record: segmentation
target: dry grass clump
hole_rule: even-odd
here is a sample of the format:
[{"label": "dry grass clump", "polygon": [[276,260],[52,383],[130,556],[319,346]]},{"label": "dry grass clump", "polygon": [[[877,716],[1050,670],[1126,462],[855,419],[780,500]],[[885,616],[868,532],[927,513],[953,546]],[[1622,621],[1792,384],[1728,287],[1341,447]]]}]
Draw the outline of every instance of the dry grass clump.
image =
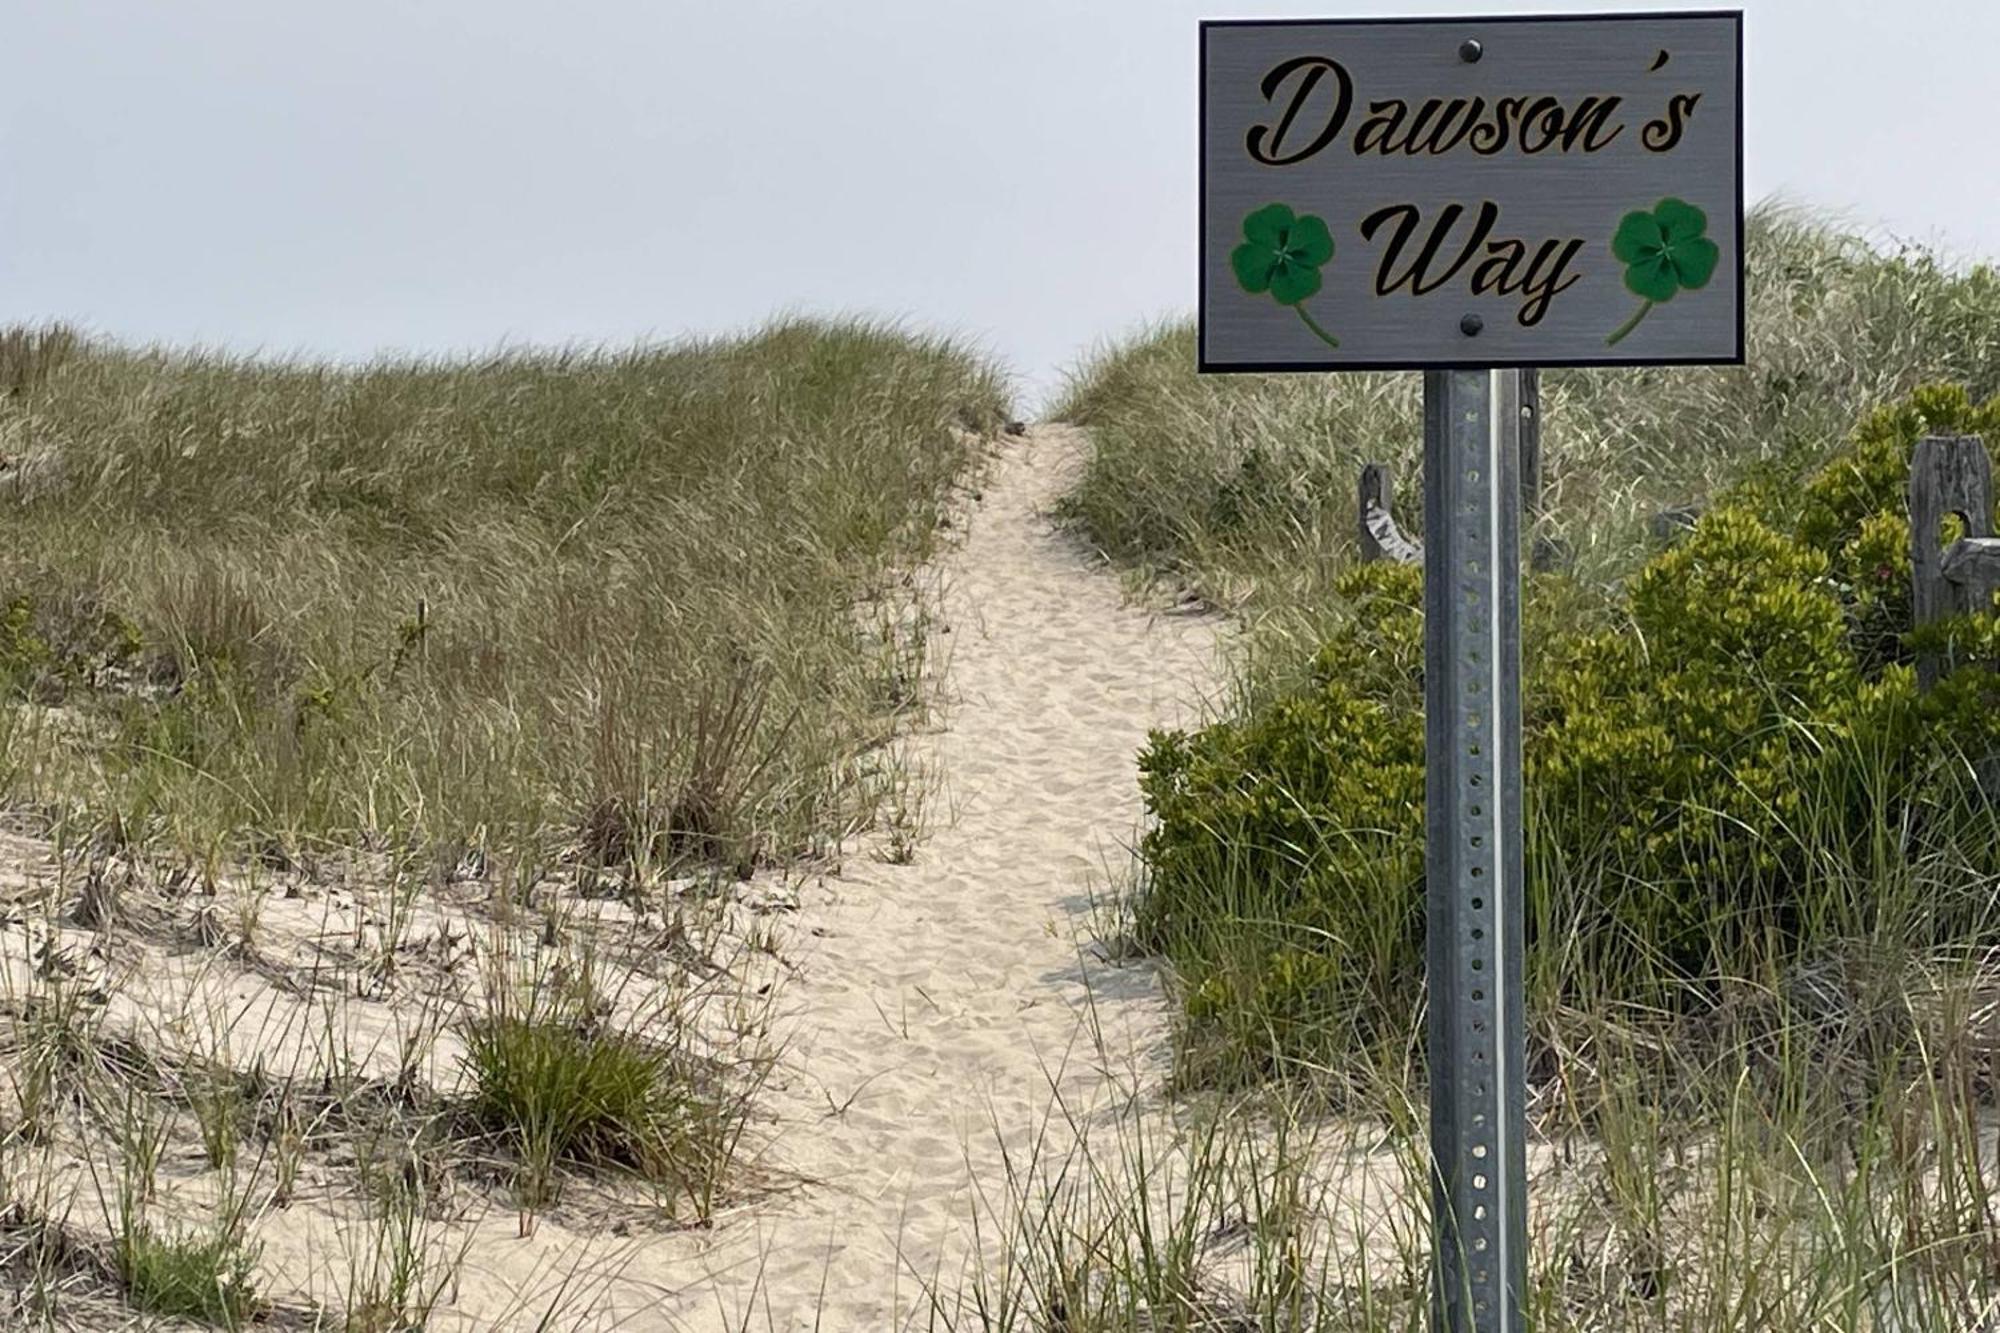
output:
[{"label": "dry grass clump", "polygon": [[15,326],[0,329],[0,395],[15,396],[40,388],[58,368],[75,356],[82,346],[82,339],[75,330],[64,325],[52,323],[37,327]]}]

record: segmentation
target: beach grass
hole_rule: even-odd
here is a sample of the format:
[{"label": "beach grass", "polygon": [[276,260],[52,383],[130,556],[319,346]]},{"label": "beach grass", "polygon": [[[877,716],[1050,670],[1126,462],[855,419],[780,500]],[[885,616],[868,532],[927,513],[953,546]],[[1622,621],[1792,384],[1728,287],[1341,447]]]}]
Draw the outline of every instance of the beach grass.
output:
[{"label": "beach grass", "polygon": [[9,515],[0,547],[5,782],[14,801],[93,821],[125,843],[209,858],[378,846],[438,859],[575,856],[610,864],[740,866],[828,851],[896,787],[874,752],[913,706],[927,625],[922,591],[908,580],[936,541],[951,492],[1006,409],[1001,375],[966,348],[884,326],[789,320],[744,337],[625,349],[524,350],[456,360],[385,360],[355,367],[101,344],[61,330],[16,330],[0,342],[0,501]]}]

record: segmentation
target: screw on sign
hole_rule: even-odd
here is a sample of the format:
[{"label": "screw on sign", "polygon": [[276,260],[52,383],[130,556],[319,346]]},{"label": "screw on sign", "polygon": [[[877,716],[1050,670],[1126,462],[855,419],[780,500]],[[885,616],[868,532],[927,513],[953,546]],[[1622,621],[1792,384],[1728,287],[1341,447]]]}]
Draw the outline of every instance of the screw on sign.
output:
[{"label": "screw on sign", "polygon": [[1523,423],[1534,397],[1522,374],[1541,366],[1740,364],[1743,358],[1742,189],[1742,15],[1735,10],[1602,16],[1214,21],[1202,24],[1198,367],[1206,373],[1404,369],[1424,371],[1426,871],[1433,1209],[1432,1325],[1442,1333],[1512,1333],[1523,1328],[1526,1243],[1519,548]]}]

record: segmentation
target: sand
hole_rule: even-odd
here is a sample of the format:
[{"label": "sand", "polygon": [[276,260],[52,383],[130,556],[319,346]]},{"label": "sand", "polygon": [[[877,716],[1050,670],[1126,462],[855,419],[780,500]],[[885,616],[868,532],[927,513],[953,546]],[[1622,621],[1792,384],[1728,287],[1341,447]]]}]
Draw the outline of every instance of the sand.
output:
[{"label": "sand", "polygon": [[[635,1201],[585,1192],[525,1224],[500,1187],[430,1227],[433,1250],[461,1256],[433,1328],[888,1330],[930,1325],[933,1298],[949,1304],[1003,1248],[993,1234],[1029,1155],[1065,1153],[1076,1130],[1158,1097],[1169,1048],[1167,1003],[1152,967],[1105,958],[1092,903],[1127,875],[1141,818],[1134,762],[1150,728],[1196,721],[1214,666],[1218,621],[1195,614],[1152,614],[1125,597],[1117,577],[1048,519],[1088,447],[1081,431],[1050,425],[1002,442],[936,567],[942,615],[931,663],[942,704],[930,728],[903,740],[928,792],[914,849],[875,834],[862,838],[837,871],[805,880],[772,874],[739,889],[740,919],[764,933],[777,1011],[742,1019],[767,1026],[780,1054],[760,1095],[733,1192],[707,1227],[664,1229]],[[0,922],[0,976],[10,997],[102,990],[101,1030],[316,1084],[333,1044],[348,1070],[388,1078],[406,1063],[440,1091],[452,1089],[462,1048],[439,1016],[477,998],[480,951],[505,958],[535,948],[534,931],[492,920],[492,890],[473,877],[394,906],[364,884],[302,880],[162,902],[141,928],[103,936],[72,918],[11,911]],[[352,1166],[306,1160],[291,1203],[260,1206],[251,1222],[264,1294],[288,1309],[337,1308],[369,1241],[353,1195]],[[106,1230],[102,1182],[117,1174],[109,1145],[73,1144],[36,1188],[85,1235]],[[9,903],[73,902],[77,890],[45,843],[0,837],[0,887]],[[181,1141],[161,1164],[159,1214],[198,1220],[213,1208],[221,1175]],[[592,903],[597,926],[624,908]],[[644,937],[649,923],[627,916],[627,936]],[[52,951],[68,971],[50,981]]]},{"label": "sand", "polygon": [[963,542],[944,562],[944,622],[950,626],[945,728],[922,739],[917,758],[939,781],[940,821],[907,866],[857,861],[820,887],[798,916],[808,947],[788,996],[797,1013],[787,1058],[766,1101],[777,1122],[773,1160],[815,1183],[692,1244],[677,1239],[627,1268],[672,1289],[686,1328],[727,1328],[754,1303],[756,1327],[889,1330],[926,1311],[925,1286],[955,1291],[969,1254],[968,1225],[983,1189],[996,1205],[1009,1180],[1003,1145],[1017,1154],[1044,1128],[1057,1095],[1078,1113],[1106,1110],[1155,1085],[1167,1052],[1167,1006],[1152,970],[1101,963],[1091,936],[1091,898],[1125,873],[1140,820],[1134,761],[1149,728],[1193,720],[1211,671],[1216,626],[1204,617],[1151,615],[1124,599],[1117,578],[1052,529],[1045,512],[1069,482],[1086,443],[1077,430],[1038,427],[995,460]]}]

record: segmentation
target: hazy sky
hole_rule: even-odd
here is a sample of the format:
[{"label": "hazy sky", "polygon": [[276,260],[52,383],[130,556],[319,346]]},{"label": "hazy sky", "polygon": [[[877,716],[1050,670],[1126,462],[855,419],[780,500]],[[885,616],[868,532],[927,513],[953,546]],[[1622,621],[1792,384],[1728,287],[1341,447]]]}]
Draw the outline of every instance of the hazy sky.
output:
[{"label": "hazy sky", "polygon": [[[1177,0],[708,0],[350,0],[177,3],[3,0],[0,23],[0,320],[59,316],[120,336],[351,356],[382,350],[485,348],[504,341],[616,340],[738,328],[786,310],[894,315],[971,336],[1003,356],[1033,390],[1095,342],[1194,300],[1196,23],[1200,17],[1656,9],[1659,1],[1208,4]],[[1748,183],[1752,200],[1775,192],[1965,254],[2000,253],[2000,150],[1991,137],[2000,5],[1992,0],[1746,0]]]}]

